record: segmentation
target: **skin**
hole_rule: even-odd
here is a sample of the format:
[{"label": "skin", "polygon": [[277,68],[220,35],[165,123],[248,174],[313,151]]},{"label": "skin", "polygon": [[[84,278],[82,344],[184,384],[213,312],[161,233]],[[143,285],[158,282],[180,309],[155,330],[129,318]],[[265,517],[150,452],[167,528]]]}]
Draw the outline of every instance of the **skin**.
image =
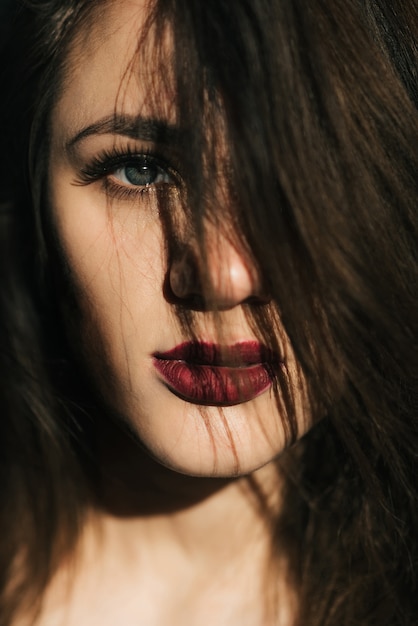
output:
[{"label": "skin", "polygon": [[[109,404],[126,420],[142,442],[160,462],[175,470],[188,474],[226,476],[251,472],[272,460],[285,446],[284,428],[273,393],[268,391],[250,401],[230,407],[205,407],[202,419],[202,407],[178,398],[163,383],[153,364],[152,353],[170,350],[187,339],[177,321],[173,304],[166,294],[165,283],[181,307],[188,310],[190,294],[196,292],[195,277],[201,269],[197,260],[200,254],[192,237],[181,234],[175,256],[168,263],[162,224],[158,208],[156,186],[151,186],[134,197],[117,198],[114,189],[106,191],[102,180],[80,185],[80,172],[104,150],[108,152],[115,148],[140,153],[157,150],[158,146],[140,138],[136,140],[113,132],[94,133],[73,141],[83,130],[114,113],[151,118],[156,116],[149,98],[151,71],[140,66],[129,73],[129,62],[134,56],[140,29],[146,14],[142,2],[122,2],[95,23],[92,34],[79,42],[73,53],[70,71],[53,114],[50,168],[50,200],[59,238],[72,272],[83,314],[84,345],[91,344],[86,360]],[[211,308],[217,308],[222,326],[222,343],[228,345],[255,339],[246,319],[243,305],[249,300],[263,306],[263,291],[260,279],[250,261],[229,235],[207,223],[207,262],[212,288]],[[212,311],[194,312],[195,333],[201,341],[219,343]],[[174,123],[169,90],[157,85],[158,95],[155,100],[163,103],[156,115],[165,117],[168,124]],[[116,172],[106,179],[125,190],[133,187],[122,180],[122,174]],[[308,428],[309,422],[300,409],[297,419],[301,434]],[[296,366],[288,349],[285,365],[291,374]],[[89,59],[84,65],[79,59]]]},{"label": "skin", "polygon": [[[156,85],[149,69],[130,65],[147,11],[143,0],[119,0],[101,13],[88,33],[81,33],[70,54],[68,74],[53,112],[49,177],[51,209],[60,244],[69,264],[81,311],[81,355],[106,403],[126,423],[147,454],[119,427],[105,422],[99,446],[104,477],[100,502],[82,538],[76,576],[69,596],[64,593],[72,570],[64,566],[52,585],[41,622],[42,626],[65,619],[67,625],[133,623],[187,625],[209,623],[251,625],[264,623],[265,574],[271,552],[269,524],[280,509],[280,479],[275,460],[286,446],[284,429],[273,393],[269,390],[252,400],[232,407],[199,406],[175,396],[166,386],[153,365],[153,352],[169,350],[186,339],[176,317],[173,299],[168,298],[166,285],[178,304],[187,309],[201,269],[193,237],[181,233],[177,253],[168,261],[156,186],[150,186],[140,195],[120,197],[113,189],[131,187],[119,170],[102,179],[79,185],[81,170],[104,150],[121,149],[137,153],[156,150],[154,143],[112,132],[88,134],[74,141],[82,130],[115,113],[156,117],[149,96],[151,78],[157,91],[158,116],[174,125],[169,85]],[[208,223],[206,235],[209,242],[207,261],[212,290],[211,308],[218,308],[224,345],[255,339],[244,313],[244,303],[268,306],[259,276],[244,250],[229,235]],[[201,341],[218,342],[212,310],[194,311],[195,328]],[[291,594],[277,571],[278,588],[282,591],[278,624],[289,624]],[[310,425],[301,396],[296,403],[300,436]],[[289,348],[284,346],[290,378],[297,370]],[[265,511],[263,517],[251,484],[258,486]],[[162,177],[159,189],[172,179]],[[93,531],[100,523],[100,536]]]}]

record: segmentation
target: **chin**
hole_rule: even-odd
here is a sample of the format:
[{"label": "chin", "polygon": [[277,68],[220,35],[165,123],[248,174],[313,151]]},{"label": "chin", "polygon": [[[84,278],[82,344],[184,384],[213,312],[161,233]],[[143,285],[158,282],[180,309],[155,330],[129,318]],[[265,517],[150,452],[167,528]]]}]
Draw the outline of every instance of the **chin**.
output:
[{"label": "chin", "polygon": [[191,476],[228,478],[249,474],[275,459],[288,445],[283,417],[279,413],[273,393],[269,390],[252,400],[231,406],[202,406],[188,402],[176,396],[168,389],[160,389],[158,394],[151,394],[147,403],[144,398],[132,399],[118,412],[134,436],[157,462],[175,472]]}]

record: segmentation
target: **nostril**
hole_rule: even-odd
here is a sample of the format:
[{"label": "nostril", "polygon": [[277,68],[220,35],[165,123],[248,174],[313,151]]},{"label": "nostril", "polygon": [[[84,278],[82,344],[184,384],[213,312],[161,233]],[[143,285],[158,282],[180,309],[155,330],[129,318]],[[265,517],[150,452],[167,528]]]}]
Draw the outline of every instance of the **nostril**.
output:
[{"label": "nostril", "polygon": [[267,304],[271,301],[271,297],[267,293],[263,294],[260,293],[259,295],[252,295],[246,298],[246,299],[241,303],[255,306],[256,305],[263,305]]},{"label": "nostril", "polygon": [[202,288],[197,259],[191,257],[193,253],[189,250],[179,258],[172,261],[169,273],[169,277],[170,287],[173,295],[180,299],[192,299],[201,298]]},{"label": "nostril", "polygon": [[172,268],[170,274],[170,280],[171,288],[173,292],[177,297],[181,298],[186,296],[188,292],[191,281],[191,276],[192,272],[191,268],[187,267],[181,267],[177,262]]}]

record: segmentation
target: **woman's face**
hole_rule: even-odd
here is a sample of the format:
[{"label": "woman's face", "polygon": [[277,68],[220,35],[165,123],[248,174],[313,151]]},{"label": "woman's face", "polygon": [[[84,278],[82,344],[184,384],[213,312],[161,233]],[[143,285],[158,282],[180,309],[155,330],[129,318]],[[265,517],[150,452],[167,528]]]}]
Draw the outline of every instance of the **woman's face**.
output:
[{"label": "woman's face", "polygon": [[[211,307],[195,307],[196,300],[206,300],[201,292],[199,253],[191,235],[180,235],[175,255],[168,255],[157,196],[176,197],[182,185],[174,163],[180,160],[177,139],[179,135],[167,77],[159,65],[132,63],[146,12],[144,0],[117,0],[95,19],[93,28],[73,46],[62,90],[53,112],[49,176],[51,207],[61,245],[70,268],[82,312],[80,333],[83,356],[107,404],[127,422],[153,456],[168,467],[187,474],[228,476],[252,471],[276,457],[285,447],[285,431],[272,389],[269,362],[277,358],[257,342],[244,314],[244,306],[265,306],[259,277],[244,251],[213,225],[207,224],[209,278],[213,287]],[[175,308],[193,311],[196,340],[192,342],[181,329]],[[307,430],[301,396],[296,401],[299,435]],[[221,348],[211,310],[217,307],[222,329]],[[292,376],[296,368],[289,349],[282,367]],[[159,103],[157,121],[152,99]],[[153,98],[148,97],[153,83]]]}]

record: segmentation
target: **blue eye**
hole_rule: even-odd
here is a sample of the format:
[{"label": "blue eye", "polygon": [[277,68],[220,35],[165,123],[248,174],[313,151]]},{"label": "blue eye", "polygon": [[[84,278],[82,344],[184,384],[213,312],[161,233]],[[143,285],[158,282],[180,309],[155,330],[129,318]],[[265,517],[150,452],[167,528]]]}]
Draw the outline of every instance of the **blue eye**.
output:
[{"label": "blue eye", "polygon": [[124,184],[141,187],[146,187],[158,184],[171,182],[171,178],[169,174],[153,160],[143,157],[145,158],[134,160],[114,170],[113,177],[117,179]]},{"label": "blue eye", "polygon": [[132,153],[129,149],[125,151],[114,149],[110,152],[104,152],[96,156],[80,170],[76,183],[83,185],[91,185],[101,180],[103,192],[112,197],[123,200],[130,198],[142,197],[144,191],[150,191],[159,188],[165,192],[172,192],[181,186],[181,176],[163,159],[153,155],[144,153]]}]

